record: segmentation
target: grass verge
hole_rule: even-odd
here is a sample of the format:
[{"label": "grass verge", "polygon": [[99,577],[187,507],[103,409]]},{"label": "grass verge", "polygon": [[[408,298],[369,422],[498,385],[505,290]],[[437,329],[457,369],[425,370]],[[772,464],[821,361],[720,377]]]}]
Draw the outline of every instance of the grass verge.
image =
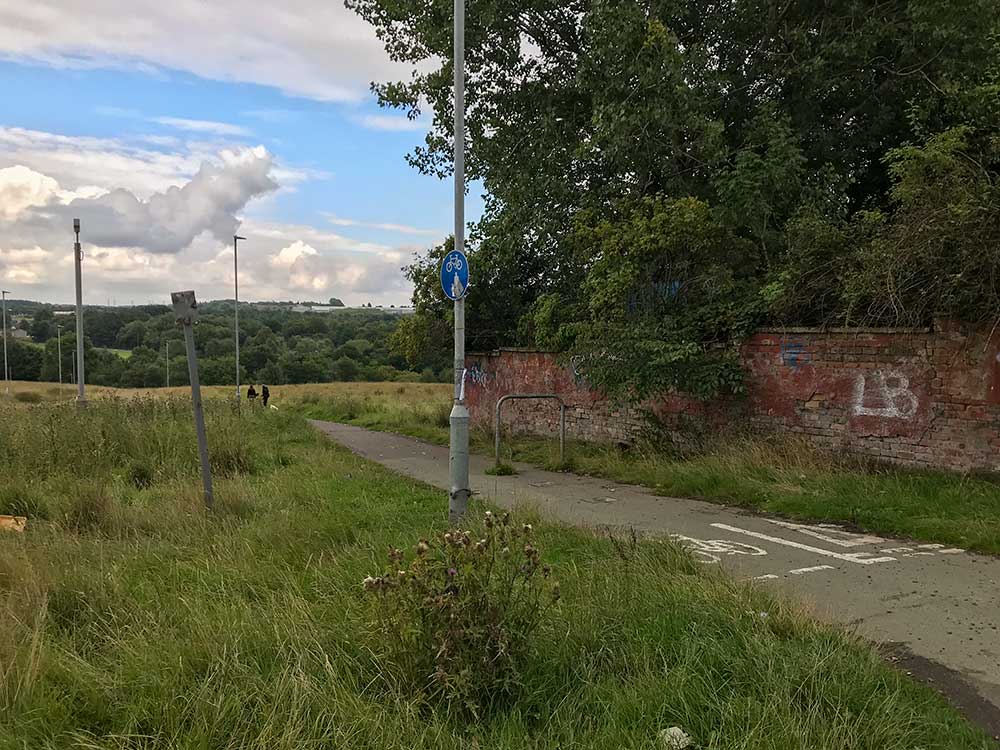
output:
[{"label": "grass verge", "polygon": [[[803,442],[786,437],[729,439],[710,446],[698,454],[680,457],[647,444],[627,449],[573,441],[567,447],[567,463],[558,464],[557,441],[525,436],[504,439],[504,463],[519,461],[554,470],[565,470],[647,487],[661,495],[699,498],[806,521],[847,523],[868,532],[947,544],[990,554],[1000,554],[1000,483],[986,478],[938,472],[909,470],[820,453]],[[424,393],[418,398],[396,397],[390,386],[360,394],[316,395],[304,412],[314,418],[346,422],[370,428],[398,432],[445,445],[448,439],[447,407],[450,389],[442,385],[433,404]],[[475,452],[493,455],[492,432],[473,430],[472,447]],[[440,424],[427,416],[439,408]]]},{"label": "grass verge", "polygon": [[[41,486],[26,533],[0,535],[0,748],[421,748],[655,748],[660,729],[680,725],[700,748],[911,750],[915,748],[990,748],[990,740],[959,717],[937,695],[887,667],[866,643],[814,621],[779,598],[696,565],[679,549],[660,542],[618,542],[534,520],[539,544],[560,580],[563,595],[536,633],[514,699],[488,719],[464,725],[396,690],[374,655],[371,601],[362,593],[361,578],[383,567],[385,551],[443,528],[444,494],[400,478],[321,439],[297,415],[269,412],[237,416],[221,405],[209,405],[209,436],[213,447],[230,439],[245,444],[250,463],[231,460],[217,482],[218,513],[201,510],[197,469],[189,460],[190,416],[180,405],[94,403],[86,410],[39,406],[2,413],[5,436],[0,487],[29,471],[20,481]],[[145,457],[151,476],[138,483],[121,473],[115,457]],[[92,454],[91,463],[74,463],[57,457],[73,449]],[[46,448],[58,433],[73,436]]]}]

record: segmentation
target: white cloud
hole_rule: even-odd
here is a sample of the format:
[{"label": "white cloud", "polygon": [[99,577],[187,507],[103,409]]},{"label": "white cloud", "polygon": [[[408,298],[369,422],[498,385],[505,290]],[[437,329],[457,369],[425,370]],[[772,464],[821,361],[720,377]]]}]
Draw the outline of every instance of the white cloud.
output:
[{"label": "white cloud", "polygon": [[427,128],[427,122],[419,118],[413,119],[403,116],[381,115],[366,115],[357,120],[365,127],[373,130],[397,132],[414,131],[423,130]]},{"label": "white cloud", "polygon": [[156,253],[176,253],[190,245],[194,238],[203,232],[209,232],[221,240],[231,237],[239,224],[236,214],[251,200],[276,189],[278,184],[270,177],[272,158],[263,146],[252,149],[222,152],[219,163],[204,161],[192,178],[180,186],[172,186],[143,199],[121,187],[94,197],[76,197],[69,201],[56,202],[50,199],[24,208],[13,223],[2,234],[3,239],[15,247],[28,243],[41,245],[52,241],[64,240],[71,218],[80,217],[86,241],[103,248],[137,248]]},{"label": "white cloud", "polygon": [[365,222],[336,216],[332,214],[324,214],[328,222],[335,226],[375,229],[403,234],[443,238],[448,233],[443,230],[418,228],[401,224],[381,222]]},{"label": "white cloud", "polygon": [[150,118],[153,122],[180,130],[209,133],[221,136],[246,136],[251,134],[249,130],[241,126],[221,122],[164,116]]},{"label": "white cloud", "polygon": [[157,0],[33,0],[0,4],[0,58],[71,68],[113,67],[146,70],[175,69],[214,80],[247,82],[276,87],[289,94],[327,101],[358,101],[365,98],[369,81],[406,76],[409,70],[390,61],[371,27],[341,3],[318,0],[229,0],[164,2]]},{"label": "white cloud", "polygon": [[175,151],[157,150],[132,141],[72,137],[34,131],[0,128],[0,282],[34,299],[64,303],[73,299],[72,218],[79,215],[83,223],[84,263],[84,298],[87,303],[168,301],[170,291],[193,287],[201,299],[231,298],[233,285],[231,236],[239,221],[239,233],[249,238],[240,245],[241,297],[249,300],[342,298],[348,303],[404,304],[412,289],[400,270],[417,248],[364,241],[305,224],[284,224],[246,216],[246,205],[255,206],[276,187],[316,176],[310,171],[279,167],[265,149],[239,147],[210,152],[208,144],[180,143]]}]

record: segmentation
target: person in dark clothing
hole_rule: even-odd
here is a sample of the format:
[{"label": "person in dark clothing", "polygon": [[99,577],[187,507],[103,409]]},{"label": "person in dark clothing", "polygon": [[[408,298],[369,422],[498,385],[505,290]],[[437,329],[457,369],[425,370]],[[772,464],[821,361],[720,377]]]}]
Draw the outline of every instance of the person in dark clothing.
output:
[{"label": "person in dark clothing", "polygon": [[261,390],[262,401],[264,408],[267,408],[269,399],[270,397],[270,393],[267,385],[262,385],[262,392]]},{"label": "person in dark clothing", "polygon": [[253,404],[257,397],[257,392],[251,383],[247,391],[247,398],[250,403]]}]

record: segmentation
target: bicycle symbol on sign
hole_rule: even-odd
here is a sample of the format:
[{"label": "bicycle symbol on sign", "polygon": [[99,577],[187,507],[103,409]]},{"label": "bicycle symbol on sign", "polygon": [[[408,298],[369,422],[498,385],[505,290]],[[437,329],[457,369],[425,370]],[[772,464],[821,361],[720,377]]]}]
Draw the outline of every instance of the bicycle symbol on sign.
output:
[{"label": "bicycle symbol on sign", "polygon": [[445,268],[446,272],[461,271],[464,265],[461,255],[453,254],[446,263]]}]

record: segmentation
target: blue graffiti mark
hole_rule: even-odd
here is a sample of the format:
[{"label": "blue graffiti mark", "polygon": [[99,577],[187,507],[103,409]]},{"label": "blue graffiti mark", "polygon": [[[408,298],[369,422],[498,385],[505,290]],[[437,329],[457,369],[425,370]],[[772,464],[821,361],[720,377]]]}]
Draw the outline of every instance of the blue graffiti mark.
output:
[{"label": "blue graffiti mark", "polygon": [[467,371],[467,380],[472,384],[485,387],[488,383],[490,375],[477,363],[474,363]]},{"label": "blue graffiti mark", "polygon": [[783,365],[790,367],[794,373],[798,371],[801,365],[811,362],[811,355],[805,345],[799,342],[788,342],[782,341],[780,349],[781,353],[781,358]]}]

